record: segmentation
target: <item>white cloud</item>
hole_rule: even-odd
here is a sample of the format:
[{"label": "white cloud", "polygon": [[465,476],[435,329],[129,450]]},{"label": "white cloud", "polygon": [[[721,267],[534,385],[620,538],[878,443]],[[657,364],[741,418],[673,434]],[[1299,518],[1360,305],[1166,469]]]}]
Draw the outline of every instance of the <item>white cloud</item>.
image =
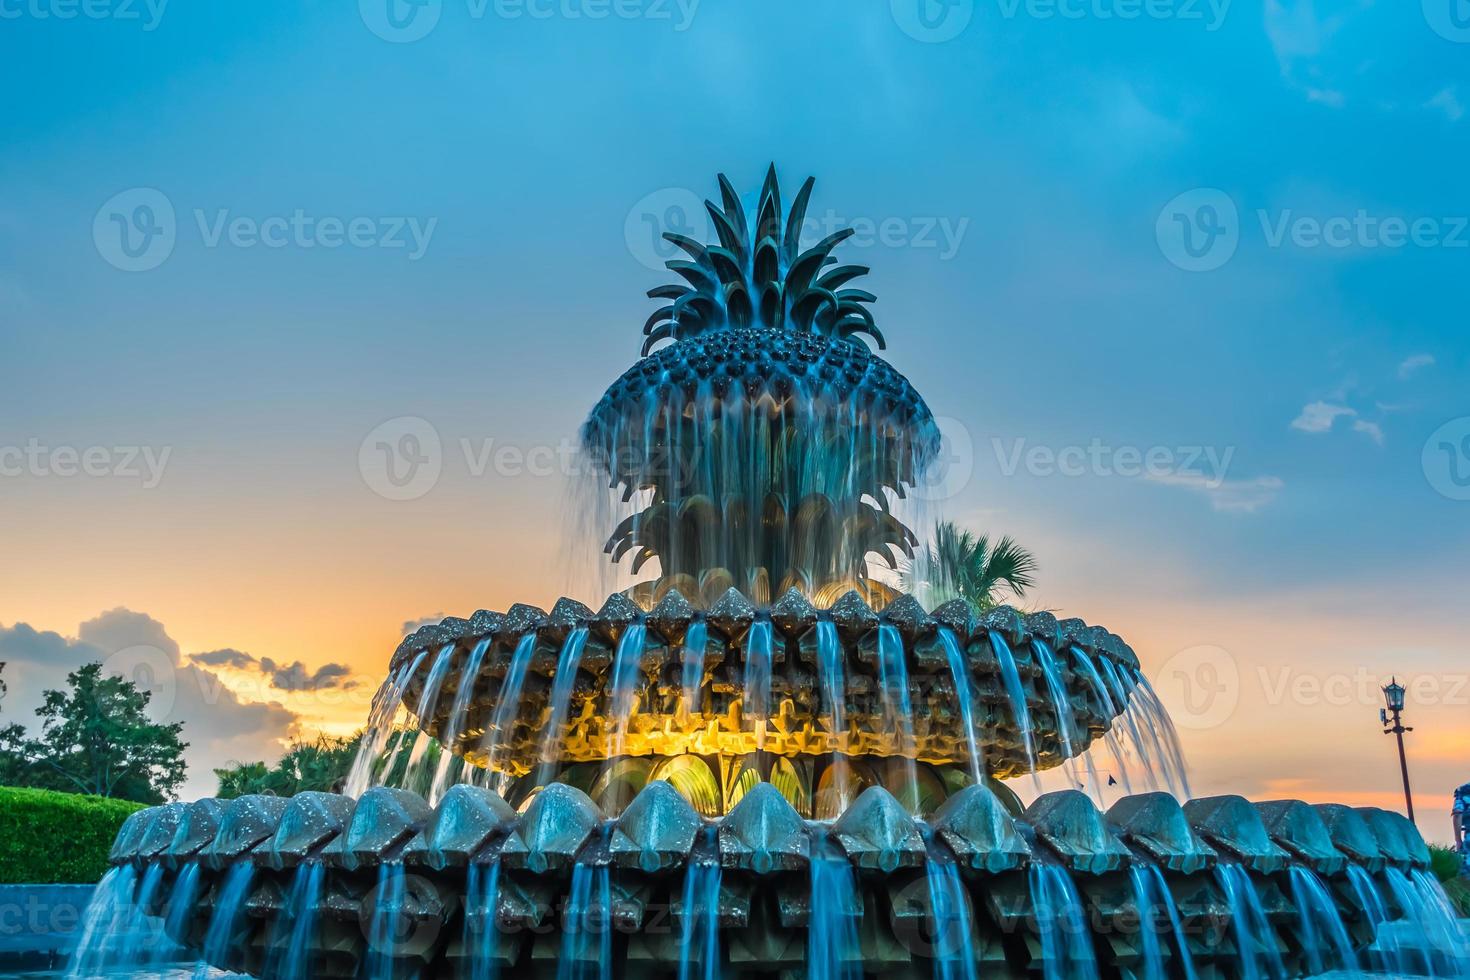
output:
[{"label": "white cloud", "polygon": [[1321,400],[1305,405],[1298,417],[1291,422],[1291,428],[1313,434],[1325,433],[1331,430],[1337,418],[1345,416],[1352,417],[1357,415],[1356,411],[1346,406],[1331,404]]},{"label": "white cloud", "polygon": [[213,794],[218,785],[212,770],[236,760],[275,759],[298,729],[299,715],[280,704],[243,701],[213,673],[185,659],[162,624],[148,616],[119,607],[80,625],[76,639],[21,623],[0,628],[0,658],[7,662],[5,678],[10,688],[5,703],[6,718],[37,728],[34,709],[40,705],[44,689],[65,689],[65,675],[90,662],[104,662],[109,673],[127,676],[153,693],[149,714],[159,723],[182,722],[188,778],[179,792],[185,800]]},{"label": "white cloud", "polygon": [[1355,419],[1352,425],[1353,430],[1367,436],[1380,446],[1384,445],[1384,434],[1379,424],[1362,419]]},{"label": "white cloud", "polygon": [[1285,484],[1279,477],[1268,476],[1239,480],[1217,480],[1200,473],[1176,472],[1148,475],[1145,479],[1161,485],[1178,487],[1205,495],[1215,511],[1231,513],[1253,513],[1275,500]]},{"label": "white cloud", "polygon": [[1440,110],[1450,122],[1458,122],[1464,115],[1464,108],[1458,99],[1457,86],[1448,86],[1437,93],[1424,104],[1424,108]]},{"label": "white cloud", "polygon": [[1404,359],[1398,366],[1398,378],[1405,381],[1420,369],[1432,366],[1436,363],[1435,358],[1428,354],[1414,354]]}]

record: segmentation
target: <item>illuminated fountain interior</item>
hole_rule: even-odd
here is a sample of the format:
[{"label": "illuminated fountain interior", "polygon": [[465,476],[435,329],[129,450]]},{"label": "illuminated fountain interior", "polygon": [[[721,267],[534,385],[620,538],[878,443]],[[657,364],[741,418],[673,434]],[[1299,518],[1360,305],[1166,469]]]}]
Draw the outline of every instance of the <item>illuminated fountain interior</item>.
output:
[{"label": "illuminated fountain interior", "polygon": [[[668,266],[681,282],[653,290],[643,358],[614,383],[588,416],[581,442],[598,480],[578,513],[595,515],[608,563],[642,580],[593,609],[571,598],[446,620],[407,636],[391,660],[345,793],[172,804],[140,813],[120,833],[77,965],[139,964],[117,924],[151,923],[209,964],[263,976],[492,977],[503,971],[540,977],[938,977],[1272,977],[1349,970],[1451,974],[1470,967],[1470,952],[1427,866],[1423,841],[1404,819],[1384,811],[1219,797],[1193,801],[1175,731],[1132,650],[1115,634],[1077,620],[948,600],[931,609],[895,588],[892,569],[924,557],[906,510],[940,453],[940,436],[925,401],[862,338],[884,348],[856,267],[833,256],[849,231],[808,244],[801,237],[812,181],[785,208],[773,170],[749,209],[724,178],[709,211],[717,242],[665,236],[686,255]],[[1051,769],[1072,788],[1041,794],[1037,774]],[[1035,797],[1025,806],[1007,779]]]}]

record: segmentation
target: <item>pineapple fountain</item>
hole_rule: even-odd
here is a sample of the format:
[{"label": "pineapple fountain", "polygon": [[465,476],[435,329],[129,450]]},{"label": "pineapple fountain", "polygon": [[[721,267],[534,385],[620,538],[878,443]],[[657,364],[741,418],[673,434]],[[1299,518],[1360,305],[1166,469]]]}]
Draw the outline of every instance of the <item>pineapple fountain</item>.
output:
[{"label": "pineapple fountain", "polygon": [[[943,978],[1280,977],[1339,970],[1443,975],[1470,970],[1470,955],[1411,823],[1380,809],[1221,797],[1192,800],[1174,730],[1127,643],[1098,625],[951,600],[929,610],[873,570],[924,557],[898,510],[939,456],[939,431],[918,392],[860,338],[885,348],[864,291],[849,285],[869,270],[833,257],[850,230],[802,247],[810,179],[785,209],[773,169],[750,212],[725,178],[709,211],[717,243],[665,235],[686,257],[667,264],[682,282],[649,292],[664,303],[645,323],[644,357],[610,387],[584,424],[583,447],[601,478],[607,556],[635,574],[658,572],[593,609],[572,599],[450,619],[408,635],[393,656],[345,793],[172,803],[136,813],[120,831],[73,967],[78,974],[158,965],[125,936],[151,924],[207,965],[264,977],[679,977]],[[1060,768],[1073,786],[1023,803],[1004,780]],[[1123,795],[1105,806],[1095,756],[1121,777]]]}]

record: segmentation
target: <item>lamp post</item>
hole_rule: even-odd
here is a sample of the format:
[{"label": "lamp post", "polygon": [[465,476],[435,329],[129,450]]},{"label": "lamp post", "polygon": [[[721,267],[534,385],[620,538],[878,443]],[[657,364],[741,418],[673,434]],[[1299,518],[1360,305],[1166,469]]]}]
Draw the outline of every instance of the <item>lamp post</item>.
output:
[{"label": "lamp post", "polygon": [[1396,677],[1391,680],[1390,684],[1382,688],[1388,708],[1380,709],[1380,720],[1385,727],[1383,733],[1396,735],[1408,818],[1411,822],[1415,822],[1403,737],[1404,732],[1412,732],[1414,728],[1403,726],[1401,719],[1401,713],[1405,705],[1405,687],[1397,684]]}]

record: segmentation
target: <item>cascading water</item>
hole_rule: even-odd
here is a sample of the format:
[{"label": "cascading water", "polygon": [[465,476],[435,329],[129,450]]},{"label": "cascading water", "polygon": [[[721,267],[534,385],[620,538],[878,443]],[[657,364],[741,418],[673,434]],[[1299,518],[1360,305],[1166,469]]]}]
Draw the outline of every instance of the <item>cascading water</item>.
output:
[{"label": "cascading water", "polygon": [[1169,919],[1176,953],[1186,980],[1197,980],[1197,975],[1176,901],[1160,868],[1156,865],[1150,865],[1149,869],[1154,887],[1154,892],[1161,902]]},{"label": "cascading water", "polygon": [[721,951],[719,937],[720,920],[719,905],[721,878],[716,826],[710,825],[701,832],[695,853],[686,869],[683,896],[684,917],[682,927],[678,980],[718,980],[721,976]]},{"label": "cascading water", "polygon": [[1029,771],[1036,773],[1036,763],[1029,710],[1015,658],[1007,642],[998,631],[990,630],[989,641],[1000,668],[1002,680],[1007,693],[1013,717],[1021,734]]},{"label": "cascading water", "polygon": [[1177,731],[1170,715],[1147,678],[1140,671],[1126,669],[1132,680],[1133,699],[1139,706],[1144,721],[1162,765],[1166,759],[1165,776],[1174,795],[1182,799],[1187,799],[1193,796],[1189,783],[1187,768],[1180,745]]},{"label": "cascading water", "polygon": [[372,895],[368,932],[369,953],[365,967],[365,980],[392,980],[395,972],[396,951],[402,925],[406,894],[405,868],[401,861],[388,861],[379,866],[376,886]]},{"label": "cascading water", "polygon": [[1460,917],[1439,881],[1427,871],[1415,869],[1412,873],[1413,888],[1422,900],[1421,920],[1425,933],[1431,936],[1448,961],[1450,975],[1462,977],[1470,975],[1470,940],[1460,926]]},{"label": "cascading water", "polygon": [[375,695],[367,726],[344,788],[344,794],[357,798],[373,785],[374,769],[392,734],[394,722],[402,705],[407,686],[427,655],[427,651],[422,651],[388,677]]},{"label": "cascading water", "polygon": [[[182,937],[189,917],[195,913],[202,883],[202,873],[198,861],[190,861],[180,872],[171,894],[165,919],[164,932],[168,938]],[[173,952],[168,942],[159,942],[149,958],[150,968],[157,969],[170,959]]]},{"label": "cascading water", "polygon": [[[461,676],[447,724],[440,742],[447,747],[452,747],[463,731],[482,663],[493,639],[488,636],[478,642],[471,651],[464,671]],[[451,752],[447,751],[441,753],[428,798],[430,805],[436,805],[450,785],[451,766],[457,757]]]},{"label": "cascading water", "polygon": [[122,930],[130,925],[135,912],[134,895],[138,881],[136,869],[129,864],[110,869],[98,884],[84,913],[81,937],[72,958],[68,974],[74,978],[95,975],[104,964],[107,953]]},{"label": "cascading water", "polygon": [[1301,936],[1301,946],[1311,973],[1318,974],[1330,969],[1357,970],[1359,966],[1357,957],[1341,916],[1326,887],[1316,873],[1302,866],[1293,866],[1290,871],[1291,892],[1296,909]]},{"label": "cascading water", "polygon": [[810,866],[811,892],[808,932],[807,963],[809,980],[862,980],[860,949],[856,924],[847,911],[856,891],[850,863],[823,829],[813,829]]},{"label": "cascading water", "polygon": [[[513,744],[514,730],[520,707],[522,689],[535,649],[538,636],[533,630],[521,637],[513,652],[490,725],[483,736],[482,747],[493,765],[502,762]],[[503,772],[497,772],[496,789],[503,795],[510,782],[510,777]]]},{"label": "cascading water", "polygon": [[1414,965],[1415,971],[1428,975],[1470,976],[1470,949],[1458,926],[1455,914],[1438,883],[1421,871],[1415,871],[1413,880],[1397,868],[1389,867],[1382,874],[1402,918],[1391,923],[1386,931],[1392,933],[1401,957]]},{"label": "cascading water", "polygon": [[585,856],[574,865],[569,896],[566,907],[560,958],[557,972],[558,980],[610,980],[613,976],[610,873],[606,863],[596,859],[603,855],[612,827],[611,823],[599,827],[597,843],[591,857]]},{"label": "cascading water", "polygon": [[1267,918],[1256,887],[1244,868],[1236,864],[1221,862],[1216,869],[1216,875],[1229,905],[1243,980],[1259,980],[1263,973],[1270,979],[1285,976],[1285,969],[1274,933]]},{"label": "cascading water", "polygon": [[1043,959],[1043,975],[1046,980],[1097,980],[1098,971],[1096,956],[1092,946],[1092,936],[1079,895],[1069,873],[1063,866],[1034,862],[1028,874],[1037,929],[1040,936]]},{"label": "cascading water", "polygon": [[499,943],[500,933],[497,910],[499,901],[501,864],[498,859],[489,864],[470,864],[467,874],[465,925],[463,941],[469,959],[469,980],[495,980],[499,972]]},{"label": "cascading water", "polygon": [[613,662],[609,712],[614,729],[614,743],[608,753],[609,760],[622,754],[633,712],[642,659],[646,644],[647,625],[638,620],[627,627],[619,640]]},{"label": "cascading water", "polygon": [[1409,972],[1410,966],[1399,947],[1398,941],[1392,930],[1382,928],[1390,919],[1387,906],[1370,874],[1362,867],[1354,863],[1348,863],[1346,874],[1375,938],[1366,953],[1377,970],[1390,970],[1401,974]]},{"label": "cascading water", "polygon": [[[455,647],[452,643],[446,645],[435,659],[414,712],[415,718],[421,720],[432,717],[437,710],[439,695],[455,652]],[[418,767],[428,749],[431,737],[421,729],[413,740],[399,785],[405,789],[417,786],[420,778]],[[395,772],[398,758],[402,756],[404,747],[408,743],[406,738],[400,738],[394,756],[385,769],[385,779]]]},{"label": "cascading water", "polygon": [[744,697],[748,706],[747,712],[754,731],[757,750],[764,751],[771,693],[773,646],[773,628],[770,619],[757,618],[748,629],[746,639],[744,671]]},{"label": "cascading water", "polygon": [[[1049,645],[1042,639],[1033,637],[1031,642],[1034,658],[1042,670],[1050,701],[1056,710],[1058,733],[1066,759],[1064,766],[1069,780],[1075,788],[1081,784],[1076,774],[1076,753],[1074,749],[1075,741],[1080,735],[1074,710],[1058,665]],[[1090,753],[1082,753],[1088,774],[1087,787],[1094,795],[1100,806],[1104,803],[1100,784]]]},{"label": "cascading water", "polygon": [[1134,863],[1129,868],[1128,873],[1138,919],[1139,941],[1144,980],[1165,980],[1166,975],[1153,904],[1150,897],[1150,882],[1142,866]]},{"label": "cascading water", "polygon": [[549,699],[549,715],[546,727],[543,732],[538,765],[534,781],[537,786],[547,785],[555,774],[562,736],[562,729],[566,722],[577,676],[589,636],[588,628],[580,625],[569,632],[560,651]]},{"label": "cascading water", "polygon": [[[829,728],[835,739],[841,739],[846,731],[845,702],[845,685],[843,671],[843,652],[837,628],[830,619],[820,619],[816,626],[818,683],[827,712]],[[853,797],[851,767],[839,748],[832,753],[830,761],[830,798],[825,801],[819,816],[824,817],[834,816],[847,808]]]},{"label": "cascading water", "polygon": [[937,845],[932,831],[925,827],[926,854],[926,876],[933,927],[931,946],[935,980],[976,980],[976,955],[970,910],[965,889],[954,860]]},{"label": "cascading water", "polygon": [[905,782],[900,792],[893,794],[914,814],[921,809],[917,764],[913,756],[914,735],[910,685],[902,637],[897,628],[888,622],[879,625],[877,655],[880,688],[886,717],[892,726],[897,750],[902,761]]},{"label": "cascading water", "polygon": [[947,627],[941,627],[938,633],[954,685],[965,736],[968,755],[969,772],[973,781],[978,784],[984,782],[984,758],[979,745],[974,716],[974,692],[971,686],[965,654],[952,630]]},{"label": "cascading water", "polygon": [[[245,906],[254,878],[255,866],[247,861],[231,866],[217,892],[212,916],[204,939],[203,950],[205,962],[229,962],[232,950],[236,947],[238,939],[237,933],[243,920]],[[208,976],[208,968],[201,965],[196,977]]]},{"label": "cascading water", "polygon": [[[1092,659],[1084,650],[1075,645],[1069,648],[1109,718],[1118,715],[1119,706],[1115,704]],[[1110,727],[1104,738],[1104,742],[1117,767],[1117,778],[1123,784],[1125,794],[1130,795],[1134,792],[1124,750],[1117,735],[1119,726],[1115,725]],[[1102,793],[1099,786],[1097,792]]]},{"label": "cascading water", "polygon": [[[1128,735],[1133,749],[1137,754],[1149,788],[1156,791],[1161,789],[1160,774],[1165,775],[1162,765],[1156,764],[1143,737],[1136,715],[1136,706],[1128,701],[1127,692],[1111,662],[1106,658],[1101,658],[1101,672],[1111,692],[1113,701],[1122,712],[1120,717]],[[1166,784],[1161,788],[1170,789],[1172,795],[1179,796]]]},{"label": "cascading water", "polygon": [[281,914],[275,921],[269,949],[267,975],[289,978],[305,978],[311,976],[311,945],[315,934],[317,910],[325,877],[325,866],[319,861],[307,861],[297,866],[287,902]]},{"label": "cascading water", "polygon": [[697,715],[701,708],[700,700],[708,642],[708,627],[703,618],[692,620],[685,632],[681,670],[682,707],[691,716]]}]

